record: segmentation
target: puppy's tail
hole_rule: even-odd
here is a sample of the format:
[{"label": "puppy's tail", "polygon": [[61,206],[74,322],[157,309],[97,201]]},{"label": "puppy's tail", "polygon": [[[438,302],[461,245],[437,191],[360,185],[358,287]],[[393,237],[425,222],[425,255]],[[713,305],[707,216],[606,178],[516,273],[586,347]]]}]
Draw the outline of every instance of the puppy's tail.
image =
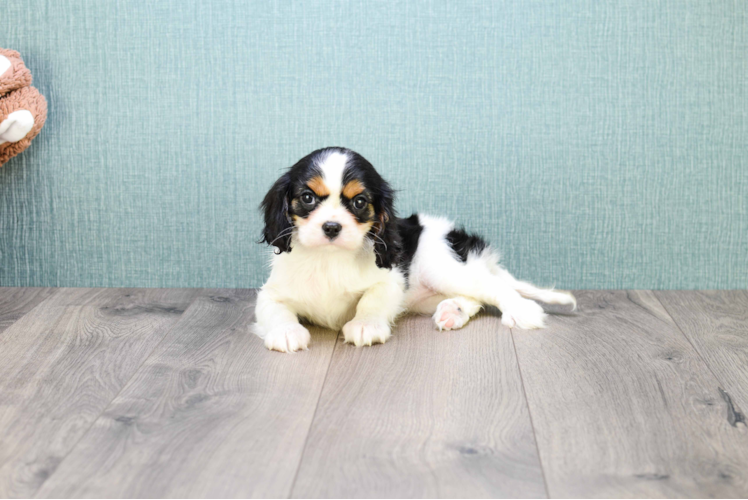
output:
[{"label": "puppy's tail", "polygon": [[507,270],[499,269],[498,274],[505,282],[510,284],[522,297],[550,304],[571,305],[575,311],[577,307],[577,303],[573,294],[567,291],[550,289],[545,289],[539,288],[529,283],[517,280]]}]

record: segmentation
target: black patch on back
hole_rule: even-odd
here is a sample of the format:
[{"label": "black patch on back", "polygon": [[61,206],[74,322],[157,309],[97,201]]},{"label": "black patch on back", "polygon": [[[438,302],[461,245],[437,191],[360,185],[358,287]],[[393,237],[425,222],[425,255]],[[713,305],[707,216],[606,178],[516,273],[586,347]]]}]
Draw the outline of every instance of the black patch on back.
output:
[{"label": "black patch on back", "polygon": [[400,257],[400,267],[407,281],[409,274],[409,268],[418,246],[419,238],[424,227],[420,224],[419,218],[417,214],[413,214],[409,217],[404,219],[402,218],[397,219],[397,228],[402,244],[402,249]]},{"label": "black patch on back", "polygon": [[454,229],[446,235],[446,239],[458,259],[462,262],[466,262],[470,252],[477,254],[479,254],[489,246],[488,243],[479,236],[467,233],[464,229]]}]

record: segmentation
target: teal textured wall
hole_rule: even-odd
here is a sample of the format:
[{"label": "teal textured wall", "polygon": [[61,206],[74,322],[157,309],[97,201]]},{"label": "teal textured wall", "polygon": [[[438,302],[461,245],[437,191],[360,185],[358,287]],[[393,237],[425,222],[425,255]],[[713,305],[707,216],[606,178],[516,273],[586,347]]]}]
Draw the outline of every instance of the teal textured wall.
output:
[{"label": "teal textured wall", "polygon": [[261,230],[257,204],[280,171],[314,148],[341,144],[363,153],[399,191],[399,210],[446,214],[485,234],[501,251],[508,268],[523,279],[566,288],[743,288],[748,286],[748,2],[669,0],[439,1],[405,2],[356,1],[142,0],[4,0],[0,20],[0,46],[21,50],[51,108],[48,123],[29,151],[0,169],[0,285],[256,287],[267,274],[267,250],[255,243]]}]

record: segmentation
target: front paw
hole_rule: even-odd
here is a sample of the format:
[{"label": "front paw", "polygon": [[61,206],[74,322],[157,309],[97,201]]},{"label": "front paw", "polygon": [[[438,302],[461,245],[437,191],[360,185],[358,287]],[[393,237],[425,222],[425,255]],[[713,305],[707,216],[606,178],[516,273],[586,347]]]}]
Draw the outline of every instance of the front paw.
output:
[{"label": "front paw", "polygon": [[310,340],[310,334],[308,330],[300,324],[295,323],[280,325],[270,329],[264,337],[264,344],[268,349],[283,352],[294,352],[300,350],[307,350]]},{"label": "front paw", "polygon": [[384,343],[391,337],[391,330],[388,323],[384,321],[371,320],[367,321],[353,320],[343,326],[343,331],[345,342],[353,344],[358,347],[365,345],[370,346],[375,343]]},{"label": "front paw", "polygon": [[510,328],[516,327],[522,329],[535,329],[544,328],[546,315],[540,305],[533,301],[528,299],[522,299],[514,301],[502,308],[502,324]]}]

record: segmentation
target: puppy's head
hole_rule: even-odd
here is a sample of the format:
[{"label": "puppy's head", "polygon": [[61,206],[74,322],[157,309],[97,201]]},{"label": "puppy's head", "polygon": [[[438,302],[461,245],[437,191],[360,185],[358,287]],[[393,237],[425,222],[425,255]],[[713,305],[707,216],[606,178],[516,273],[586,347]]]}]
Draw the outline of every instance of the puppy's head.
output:
[{"label": "puppy's head", "polygon": [[264,236],[262,241],[276,247],[278,252],[290,252],[294,246],[313,247],[330,250],[357,251],[370,248],[375,254],[378,267],[390,268],[396,262],[400,247],[400,243],[395,227],[394,195],[391,189],[366,159],[351,150],[333,147],[314,151],[297,162],[273,185],[261,204],[265,220]]}]

